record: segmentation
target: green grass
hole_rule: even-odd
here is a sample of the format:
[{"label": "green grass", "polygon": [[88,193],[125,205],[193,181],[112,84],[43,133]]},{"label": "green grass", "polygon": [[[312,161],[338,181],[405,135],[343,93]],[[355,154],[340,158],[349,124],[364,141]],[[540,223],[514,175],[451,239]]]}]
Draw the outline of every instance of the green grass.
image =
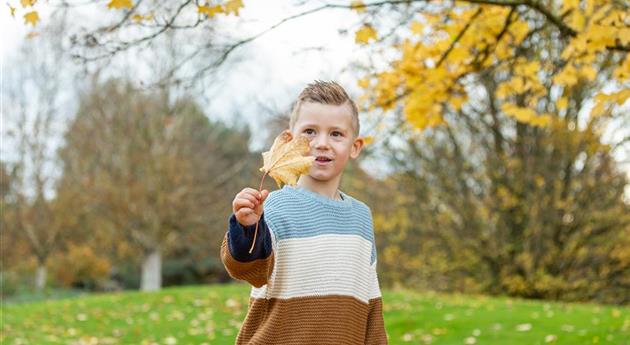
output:
[{"label": "green grass", "polygon": [[[247,310],[249,288],[242,284],[169,288],[153,293],[129,292],[114,294],[97,294],[64,299],[2,305],[0,344],[12,345],[23,344],[167,344],[232,344]],[[384,291],[383,301],[386,327],[391,344],[580,344],[630,344],[630,308],[589,304],[573,304],[478,296],[419,293],[408,291]]]}]

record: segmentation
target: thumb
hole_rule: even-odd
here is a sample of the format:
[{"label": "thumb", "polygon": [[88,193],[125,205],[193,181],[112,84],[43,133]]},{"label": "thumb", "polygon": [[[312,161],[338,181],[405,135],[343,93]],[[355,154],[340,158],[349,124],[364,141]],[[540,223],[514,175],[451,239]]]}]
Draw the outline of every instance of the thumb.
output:
[{"label": "thumb", "polygon": [[269,191],[267,190],[263,190],[261,193],[262,197],[261,202],[265,202],[264,201],[269,194]]}]

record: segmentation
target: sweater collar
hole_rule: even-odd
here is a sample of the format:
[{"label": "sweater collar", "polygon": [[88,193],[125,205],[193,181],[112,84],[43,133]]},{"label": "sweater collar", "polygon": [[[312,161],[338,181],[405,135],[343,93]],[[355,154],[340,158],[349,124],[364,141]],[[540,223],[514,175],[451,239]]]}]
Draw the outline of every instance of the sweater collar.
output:
[{"label": "sweater collar", "polygon": [[348,208],[352,207],[351,197],[339,189],[339,193],[343,200],[336,200],[323,195],[305,188],[297,186],[284,185],[283,189],[290,190],[306,197],[316,202],[326,205],[342,208]]}]

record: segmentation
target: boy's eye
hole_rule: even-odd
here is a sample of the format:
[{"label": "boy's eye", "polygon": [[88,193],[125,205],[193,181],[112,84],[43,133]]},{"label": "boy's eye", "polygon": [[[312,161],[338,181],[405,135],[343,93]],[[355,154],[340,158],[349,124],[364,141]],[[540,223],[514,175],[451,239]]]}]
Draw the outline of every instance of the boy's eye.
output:
[{"label": "boy's eye", "polygon": [[335,136],[340,136],[344,135],[342,133],[338,131],[334,131],[332,134]]},{"label": "boy's eye", "polygon": [[314,130],[312,129],[305,129],[303,132],[307,134],[314,134]]}]

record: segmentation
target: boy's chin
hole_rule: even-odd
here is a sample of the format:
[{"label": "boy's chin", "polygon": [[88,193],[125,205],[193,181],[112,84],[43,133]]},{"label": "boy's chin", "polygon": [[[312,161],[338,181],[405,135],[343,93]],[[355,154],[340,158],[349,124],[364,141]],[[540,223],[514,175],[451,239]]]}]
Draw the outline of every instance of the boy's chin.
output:
[{"label": "boy's chin", "polygon": [[336,176],[334,176],[326,174],[327,175],[321,174],[309,174],[309,177],[314,180],[318,182],[328,182],[335,179]]}]

